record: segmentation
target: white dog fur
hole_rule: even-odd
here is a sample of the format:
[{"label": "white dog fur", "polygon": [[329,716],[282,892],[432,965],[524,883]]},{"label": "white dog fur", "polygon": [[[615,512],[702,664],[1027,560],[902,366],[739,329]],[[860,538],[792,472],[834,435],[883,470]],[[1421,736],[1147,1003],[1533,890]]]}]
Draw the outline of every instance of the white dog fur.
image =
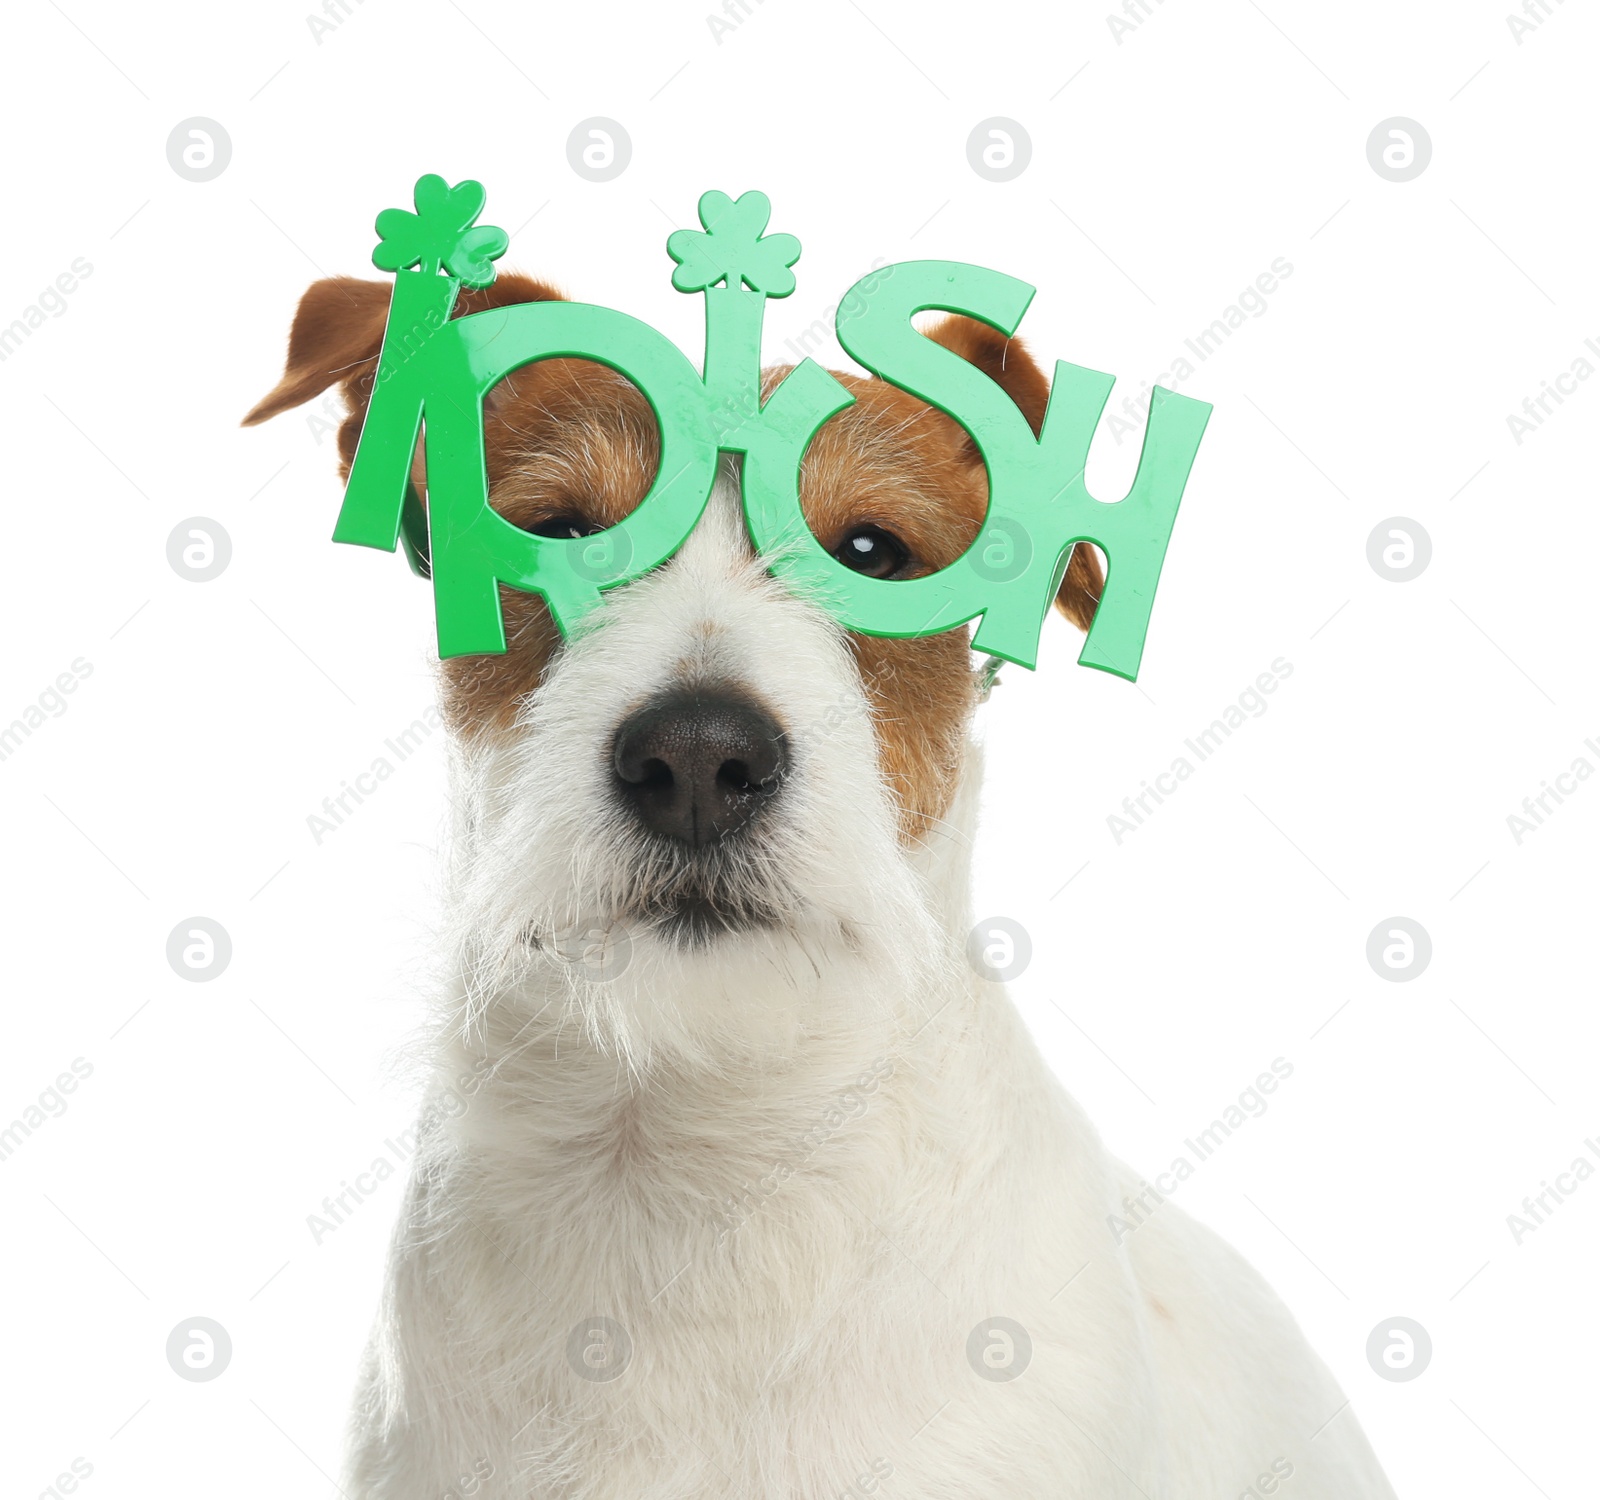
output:
[{"label": "white dog fur", "polygon": [[[451,908],[457,978],[438,1024],[436,1075],[355,1408],[346,1492],[354,1500],[463,1500],[467,1495],[587,1500],[820,1500],[880,1494],[893,1500],[1226,1500],[1280,1493],[1294,1500],[1379,1500],[1392,1494],[1343,1396],[1274,1294],[1235,1252],[1169,1202],[1119,1244],[1109,1221],[1138,1186],[1050,1073],[1001,987],[977,977],[964,955],[979,756],[970,750],[956,806],[942,829],[914,853],[897,838],[894,801],[876,773],[871,713],[841,630],[769,577],[740,532],[735,484],[725,475],[700,527],[669,565],[609,595],[595,622],[559,653],[510,734],[457,745]],[[636,831],[608,787],[608,749],[623,713],[666,684],[744,684],[787,726],[794,767],[742,874],[784,917],[780,925],[684,948],[622,918],[647,880]],[[983,1378],[1023,1357],[1003,1318],[1024,1329],[1032,1351],[1016,1379]]]}]

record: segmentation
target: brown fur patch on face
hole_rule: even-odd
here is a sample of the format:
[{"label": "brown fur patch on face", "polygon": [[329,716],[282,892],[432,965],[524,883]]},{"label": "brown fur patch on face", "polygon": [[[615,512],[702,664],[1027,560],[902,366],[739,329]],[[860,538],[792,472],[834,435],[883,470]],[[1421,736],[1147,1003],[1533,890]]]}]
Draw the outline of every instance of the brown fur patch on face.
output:
[{"label": "brown fur patch on face", "polygon": [[[873,379],[839,375],[857,402],[823,425],[802,464],[801,499],[807,522],[826,550],[835,551],[853,529],[872,524],[901,540],[911,556],[900,577],[926,576],[957,560],[978,536],[987,504],[986,474],[970,457],[965,434],[951,419],[898,388]],[[874,718],[881,772],[899,805],[902,838],[915,842],[948,812],[960,772],[968,723],[976,698],[966,630],[960,629],[907,640],[851,633],[850,640]],[[765,378],[774,385],[785,371],[770,371]]]},{"label": "brown fur patch on face", "polygon": [[[581,528],[614,526],[635,510],[655,479],[659,460],[659,427],[640,390],[608,367],[587,361],[548,359],[514,372],[490,392],[485,403],[485,443],[492,507],[514,525],[531,530],[551,521],[570,520]],[[440,664],[445,714],[452,728],[465,735],[504,730],[514,722],[521,700],[537,686],[561,638],[547,607],[536,595],[502,586],[500,592],[508,649],[504,654],[453,658]]]}]

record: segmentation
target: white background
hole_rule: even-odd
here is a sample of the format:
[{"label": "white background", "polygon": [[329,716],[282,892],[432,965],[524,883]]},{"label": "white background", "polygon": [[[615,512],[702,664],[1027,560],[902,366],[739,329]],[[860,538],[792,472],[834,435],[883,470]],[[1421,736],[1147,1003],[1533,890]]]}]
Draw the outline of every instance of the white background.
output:
[{"label": "white background", "polygon": [[[8,552],[0,726],[82,657],[93,673],[1,766],[9,1005],[0,1065],[0,1127],[81,1056],[94,1072],[0,1167],[5,1236],[3,1477],[8,1494],[41,1495],[80,1457],[93,1494],[331,1494],[352,1371],[375,1301],[398,1178],[317,1246],[306,1219],[410,1120],[416,1081],[403,1062],[429,983],[443,780],[438,737],[319,847],[306,821],[430,702],[428,592],[397,559],[328,544],[338,493],[333,445],[298,412],[249,432],[237,420],[276,380],[294,300],[317,274],[371,272],[372,219],[425,171],[482,179],[515,266],[647,319],[699,355],[700,301],[671,292],[662,241],[706,188],[763,188],[805,247],[795,296],[767,306],[770,358],[877,260],[938,256],[1003,268],[1041,289],[1022,330],[1039,352],[1118,374],[1115,409],[1281,256],[1293,272],[1182,390],[1216,405],[1179,521],[1138,686],[1074,667],[1077,637],[1053,621],[1036,676],[1012,668],[982,718],[991,763],[978,907],[1025,923],[1036,955],[1014,992],[1042,1047],[1118,1153],[1154,1173],[1278,1056],[1294,1075],[1180,1193],[1271,1278],[1340,1378],[1403,1496],[1593,1495],[1598,1185],[1586,1182],[1519,1246],[1506,1218],[1600,1133],[1591,943],[1600,780],[1587,782],[1518,846],[1505,820],[1600,735],[1593,629],[1596,380],[1517,444],[1505,420],[1597,338],[1593,12],[1561,4],[1518,44],[1499,3],[1168,2],[1117,41],[1099,6],[932,8],[905,0],[758,0],[719,44],[697,3],[550,7],[367,0],[318,43],[297,3],[209,8],[22,0],[6,14],[7,198],[0,326],[83,256],[93,271],[0,367]],[[1119,845],[1106,819],[1280,656],[1294,673],[1225,747]],[[214,1383],[180,1381],[163,1355],[169,1329],[200,1314],[230,1331],[233,1362]],[[235,956],[213,983],[185,983],[165,961],[167,933],[195,914],[226,927]],[[1363,1352],[1374,1325],[1401,1314],[1430,1331],[1432,1364],[1408,1384],[1379,1379]],[[1373,926],[1399,914],[1427,928],[1433,962],[1410,983],[1384,981],[1364,957]],[[599,185],[568,166],[567,134],[590,115],[621,121],[633,141],[629,169]],[[193,515],[218,521],[233,540],[229,569],[197,585],[168,566],[167,535]],[[1367,135],[1391,115],[1420,121],[1434,146],[1426,172],[1397,184],[1368,165]],[[1368,533],[1394,515],[1422,524],[1434,557],[1415,582],[1387,582],[1367,562]],[[967,135],[991,115],[1019,121],[1033,142],[1027,171],[994,184],[968,166]],[[168,132],[191,115],[222,123],[233,159],[211,182],[184,181],[167,163]],[[1103,431],[1088,476],[1097,494],[1121,495],[1139,446]]]}]

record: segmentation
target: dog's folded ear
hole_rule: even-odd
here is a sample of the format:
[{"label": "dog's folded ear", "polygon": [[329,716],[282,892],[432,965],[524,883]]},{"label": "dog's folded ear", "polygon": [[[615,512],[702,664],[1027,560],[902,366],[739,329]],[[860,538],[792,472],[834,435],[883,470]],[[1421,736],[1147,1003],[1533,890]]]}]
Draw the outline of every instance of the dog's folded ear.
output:
[{"label": "dog's folded ear", "polygon": [[[1019,338],[1007,338],[995,328],[972,318],[952,314],[926,329],[927,336],[977,367],[1011,397],[1037,436],[1042,429],[1049,398],[1048,377]],[[1073,548],[1055,603],[1063,615],[1080,629],[1089,630],[1105,583],[1097,550],[1082,542]],[[974,463],[981,457],[968,439],[968,447]]]},{"label": "dog's folded ear", "polygon": [[380,349],[391,290],[387,283],[338,276],[313,283],[302,297],[292,322],[284,373],[277,386],[244,416],[242,426],[254,426],[314,398],[336,382],[354,380],[366,371]]},{"label": "dog's folded ear", "polygon": [[[337,436],[344,469],[352,462],[370,395],[387,319],[391,283],[336,276],[313,283],[301,299],[291,326],[285,370],[279,384],[244,417],[242,425],[253,426],[318,396],[337,382],[341,384],[347,415]],[[454,317],[524,302],[563,300],[562,294],[546,284],[515,273],[501,273],[490,287],[480,290],[464,289],[457,301]]]}]

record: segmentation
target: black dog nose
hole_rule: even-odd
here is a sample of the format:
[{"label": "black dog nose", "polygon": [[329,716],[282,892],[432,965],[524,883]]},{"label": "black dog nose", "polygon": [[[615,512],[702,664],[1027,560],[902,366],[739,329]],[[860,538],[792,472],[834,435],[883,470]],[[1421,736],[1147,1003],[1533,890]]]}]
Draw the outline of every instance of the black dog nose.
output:
[{"label": "black dog nose", "polygon": [[739,831],[776,793],[788,766],[783,732],[772,716],[745,698],[725,693],[707,693],[684,690],[660,696],[626,718],[615,737],[613,763],[620,793],[648,829],[698,849]]}]

